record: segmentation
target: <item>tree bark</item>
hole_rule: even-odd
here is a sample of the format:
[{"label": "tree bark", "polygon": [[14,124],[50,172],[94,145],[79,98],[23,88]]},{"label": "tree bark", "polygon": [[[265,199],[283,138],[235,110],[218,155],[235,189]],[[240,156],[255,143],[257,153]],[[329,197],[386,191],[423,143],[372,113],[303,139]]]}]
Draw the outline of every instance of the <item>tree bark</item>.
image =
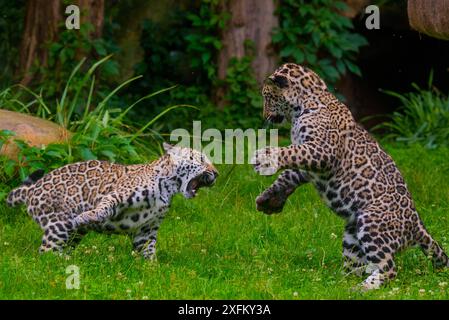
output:
[{"label": "tree bark", "polygon": [[58,31],[58,24],[61,20],[60,0],[29,0],[26,5],[26,10],[25,25],[21,45],[19,62],[19,75],[22,77],[21,84],[28,85],[33,77],[32,68],[36,60],[40,65],[46,66],[48,58],[48,51],[43,44],[56,39]]},{"label": "tree bark", "polygon": [[222,42],[223,46],[219,54],[218,65],[218,76],[221,80],[225,78],[229,60],[234,57],[240,58],[245,56],[245,41],[250,40],[255,44],[254,52],[255,56],[252,64],[255,76],[259,84],[263,83],[264,78],[274,70],[276,65],[276,58],[274,50],[271,45],[271,35],[273,28],[278,26],[278,20],[274,13],[277,4],[272,0],[224,0],[221,4],[223,11],[231,12],[231,16],[225,29],[222,34]]},{"label": "tree bark", "polygon": [[[59,0],[27,0],[26,9],[25,25],[21,44],[18,75],[21,77],[21,84],[27,85],[32,81],[35,76],[33,66],[36,63],[42,67],[48,66],[48,43],[57,41],[60,25],[63,22],[65,9],[62,5],[63,2]],[[90,22],[94,27],[90,34],[91,38],[101,37],[104,21],[104,0],[78,0],[73,3],[79,6],[81,15],[80,24]],[[78,32],[78,30],[73,30],[73,32]]]}]

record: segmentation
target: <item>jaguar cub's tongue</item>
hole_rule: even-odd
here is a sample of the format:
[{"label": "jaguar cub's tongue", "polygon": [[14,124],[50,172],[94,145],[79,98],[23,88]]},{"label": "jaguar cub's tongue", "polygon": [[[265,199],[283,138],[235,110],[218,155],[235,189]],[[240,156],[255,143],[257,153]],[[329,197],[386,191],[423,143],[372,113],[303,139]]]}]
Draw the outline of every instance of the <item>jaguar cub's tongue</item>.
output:
[{"label": "jaguar cub's tongue", "polygon": [[196,197],[196,194],[199,188],[199,183],[197,179],[193,179],[190,183],[190,191],[194,197],[195,195]]},{"label": "jaguar cub's tongue", "polygon": [[209,186],[213,184],[215,179],[211,179],[210,177],[207,173],[203,173],[192,179],[188,184],[187,188],[187,192],[190,197],[195,197],[197,193],[200,188]]}]

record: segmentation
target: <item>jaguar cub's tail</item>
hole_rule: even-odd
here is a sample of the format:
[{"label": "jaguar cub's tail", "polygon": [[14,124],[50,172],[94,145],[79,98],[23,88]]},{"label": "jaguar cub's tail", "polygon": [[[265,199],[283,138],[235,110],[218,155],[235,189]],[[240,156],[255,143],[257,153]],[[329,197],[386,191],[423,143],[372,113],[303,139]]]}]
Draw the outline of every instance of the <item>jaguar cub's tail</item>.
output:
[{"label": "jaguar cub's tail", "polygon": [[26,196],[26,191],[30,188],[27,186],[21,186],[15,189],[14,189],[9,193],[6,201],[8,206],[12,207],[16,206],[25,202]]},{"label": "jaguar cub's tail", "polygon": [[31,185],[41,178],[42,178],[45,173],[45,171],[40,169],[30,174],[25,180],[21,186],[17,188],[12,190],[8,195],[7,200],[7,205],[11,207],[16,206],[25,202],[27,193]]},{"label": "jaguar cub's tail", "polygon": [[431,257],[433,261],[434,266],[438,268],[445,267],[449,267],[449,258],[442,248],[430,235],[425,228],[423,228],[418,239],[418,243],[425,255]]}]

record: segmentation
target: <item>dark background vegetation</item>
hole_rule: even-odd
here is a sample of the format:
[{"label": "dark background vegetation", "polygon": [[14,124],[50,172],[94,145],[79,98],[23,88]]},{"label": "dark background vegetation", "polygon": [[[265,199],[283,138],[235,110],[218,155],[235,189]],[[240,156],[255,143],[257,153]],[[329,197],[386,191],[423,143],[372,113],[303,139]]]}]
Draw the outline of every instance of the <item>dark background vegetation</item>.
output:
[{"label": "dark background vegetation", "polygon": [[[260,128],[266,125],[262,119],[262,99],[260,91],[264,78],[283,62],[293,62],[307,65],[323,77],[332,91],[350,107],[356,119],[382,136],[407,143],[419,143],[429,148],[448,145],[449,112],[447,89],[449,85],[449,42],[425,35],[411,28],[407,11],[407,1],[369,0],[317,0],[313,1],[293,0],[251,0],[155,1],[133,0],[126,1],[80,0],[74,2],[81,8],[81,30],[68,30],[65,26],[65,8],[72,1],[0,0],[0,89],[1,108],[30,113],[54,121],[75,134],[70,146],[51,153],[67,162],[79,159],[104,158],[115,161],[138,162],[144,160],[137,155],[157,147],[170,131],[179,127],[191,129],[193,120],[202,120],[202,128]],[[380,7],[380,30],[367,30],[365,23],[367,16],[363,9],[371,3]],[[39,165],[49,160],[42,155],[36,155]],[[3,132],[1,141],[5,141],[12,133]],[[283,135],[288,136],[288,129],[280,129]],[[25,143],[22,150],[29,153]]]},{"label": "dark background vegetation", "polygon": [[[78,1],[87,10],[104,6],[102,17],[97,16],[82,20],[82,29],[78,31],[66,30],[64,26],[64,1],[45,1],[36,10],[50,10],[55,2],[59,2],[61,14],[54,35],[37,34],[34,40],[42,41],[40,51],[32,53],[33,64],[24,70],[24,42],[30,35],[24,33],[26,23],[36,23],[40,18],[26,16],[32,1],[19,0],[13,2],[1,0],[0,86],[7,87],[19,82],[44,93],[48,97],[59,95],[73,69],[82,57],[87,57],[88,65],[109,54],[114,56],[98,70],[98,92],[104,92],[135,75],[144,75],[120,92],[111,102],[119,108],[150,92],[177,85],[175,89],[133,109],[129,115],[133,121],[143,123],[168,106],[178,104],[193,104],[201,110],[179,110],[166,116],[166,121],[157,123],[156,128],[165,131],[190,124],[192,119],[201,119],[206,126],[222,128],[262,126],[261,115],[260,79],[267,75],[267,65],[254,69],[255,54],[266,55],[270,69],[286,61],[307,64],[323,76],[333,90],[346,100],[357,118],[361,119],[369,115],[390,113],[399,105],[397,100],[379,91],[383,89],[404,93],[410,91],[412,81],[421,86],[427,85],[430,71],[434,71],[433,86],[445,89],[449,84],[448,69],[449,43],[419,33],[410,28],[407,17],[407,1],[332,1],[328,0],[306,1],[288,0],[276,1],[273,7],[274,21],[271,35],[272,45],[264,52],[255,51],[259,37],[245,39],[243,56],[241,49],[230,52],[229,36],[235,24],[236,15],[249,15],[240,18],[249,30],[258,18],[248,10],[219,0],[199,1]],[[381,30],[367,30],[365,26],[366,16],[362,10],[346,14],[349,3],[357,8],[357,2],[376,3],[381,7]],[[267,21],[268,17],[261,17],[262,21]]]},{"label": "dark background vegetation", "polygon": [[[409,144],[418,143],[430,148],[447,145],[449,140],[449,104],[447,94],[449,83],[449,41],[428,36],[411,28],[407,11],[407,1],[370,0],[313,0],[249,0],[157,1],[131,0],[127,1],[81,0],[74,1],[0,0],[0,108],[29,113],[54,121],[74,133],[71,145],[54,147],[50,159],[44,149],[31,151],[23,144],[23,153],[29,158],[33,154],[38,161],[30,170],[51,162],[55,166],[80,159],[103,158],[114,161],[137,162],[144,160],[140,155],[152,149],[157,155],[159,145],[173,129],[181,127],[191,129],[193,120],[202,120],[202,128],[263,128],[261,87],[264,79],[281,63],[292,62],[307,65],[323,77],[332,91],[349,106],[357,119],[383,137]],[[81,30],[66,30],[64,8],[73,2],[81,7]],[[365,25],[367,17],[363,9],[371,3],[380,6],[380,30],[368,30]],[[5,142],[12,133],[2,132],[0,141]],[[8,172],[17,173],[10,158]],[[288,138],[288,129],[281,129],[281,133]]]}]

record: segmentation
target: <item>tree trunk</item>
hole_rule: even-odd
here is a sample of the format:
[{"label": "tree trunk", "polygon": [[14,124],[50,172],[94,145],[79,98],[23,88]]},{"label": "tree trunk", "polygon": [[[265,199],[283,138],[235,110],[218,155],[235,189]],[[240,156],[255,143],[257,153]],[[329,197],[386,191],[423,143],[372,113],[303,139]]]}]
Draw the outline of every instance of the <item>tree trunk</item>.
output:
[{"label": "tree trunk", "polygon": [[19,74],[22,78],[21,83],[27,86],[33,77],[32,70],[33,64],[37,61],[39,65],[47,66],[48,55],[48,51],[44,44],[49,41],[53,41],[57,38],[58,24],[62,19],[60,5],[61,1],[57,0],[28,0],[26,7],[25,25],[21,44],[19,64]]},{"label": "tree trunk", "polygon": [[90,34],[92,38],[97,38],[101,37],[104,23],[104,11],[105,5],[104,0],[78,0],[75,2],[79,5],[81,13],[81,24],[86,22],[90,22],[94,28]]},{"label": "tree trunk", "polygon": [[225,29],[222,34],[222,42],[223,46],[219,54],[218,67],[218,76],[221,80],[225,78],[229,60],[234,57],[240,58],[245,56],[245,40],[251,40],[254,44],[254,49],[255,56],[253,62],[254,73],[259,84],[261,84],[266,76],[272,73],[276,65],[276,59],[274,51],[271,45],[271,34],[274,27],[278,26],[278,20],[274,13],[276,6],[273,0],[224,0],[221,5],[223,11],[231,13],[231,17]]},{"label": "tree trunk", "polygon": [[[35,63],[41,67],[46,67],[48,62],[48,49],[47,44],[52,42],[57,41],[60,24],[63,22],[65,9],[60,0],[27,0],[26,9],[25,25],[21,44],[20,55],[20,61],[18,73],[22,79],[20,84],[28,85],[35,76],[33,66]],[[80,23],[90,22],[94,27],[90,34],[93,39],[101,36],[104,22],[104,0],[78,0],[73,3],[79,6],[81,15]],[[73,30],[73,32],[78,32],[78,30]]]},{"label": "tree trunk", "polygon": [[362,12],[364,12],[365,7],[369,5],[370,1],[368,0],[344,0],[344,1],[348,7],[346,11],[340,13],[342,14],[342,15],[351,19],[355,18],[356,16]]}]

